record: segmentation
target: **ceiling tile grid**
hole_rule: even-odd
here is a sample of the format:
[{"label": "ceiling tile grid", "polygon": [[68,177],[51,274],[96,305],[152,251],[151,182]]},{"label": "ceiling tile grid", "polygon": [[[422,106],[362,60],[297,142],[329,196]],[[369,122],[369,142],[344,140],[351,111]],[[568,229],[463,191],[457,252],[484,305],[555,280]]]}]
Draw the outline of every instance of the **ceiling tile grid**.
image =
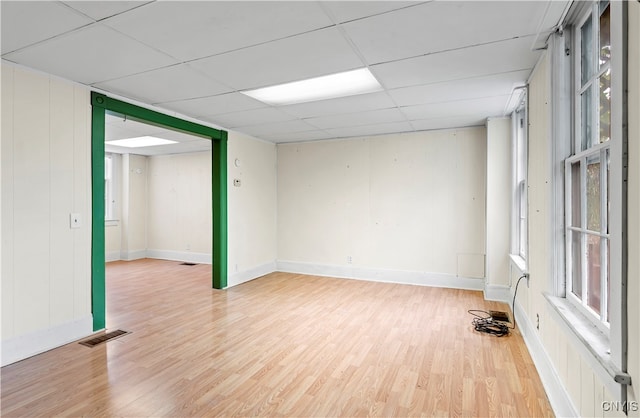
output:
[{"label": "ceiling tile grid", "polygon": [[533,1],[504,1],[498,2],[476,1],[435,1],[403,9],[344,24],[344,29],[366,59],[368,64],[375,64],[440,52],[463,48],[472,48],[475,46],[535,34],[538,23],[543,16],[544,3]]},{"label": "ceiling tile grid", "polygon": [[331,26],[332,23],[317,2],[257,1],[157,1],[150,5],[107,19],[104,23],[117,30],[183,61],[193,60],[270,42],[322,28]]},{"label": "ceiling tile grid", "polygon": [[17,51],[2,56],[3,58],[65,78],[85,84],[90,85],[103,81],[135,74],[142,72],[177,64],[176,60],[127,37],[105,26],[98,24],[93,24]]},{"label": "ceiling tile grid", "polygon": [[210,96],[233,92],[234,89],[213,80],[187,64],[178,64],[112,80],[93,84],[98,88],[149,103],[176,101],[197,97]]},{"label": "ceiling tile grid", "polygon": [[[539,50],[565,10],[568,1],[433,1],[422,2],[400,1],[106,1],[24,2],[2,1],[2,59],[191,117],[273,142],[292,142],[478,125],[488,117],[503,116],[514,89],[523,86],[541,54]],[[367,66],[382,85],[381,92],[282,106],[271,106],[244,95],[242,91],[360,68]]]},{"label": "ceiling tile grid", "polygon": [[337,28],[328,28],[222,54],[192,62],[193,67],[213,75],[218,80],[239,90],[244,90],[300,80],[359,68],[363,67],[363,62]]},{"label": "ceiling tile grid", "polygon": [[1,43],[2,55],[6,54],[27,46],[32,45],[86,25],[93,23],[93,20],[57,2],[2,1],[0,5],[1,9],[1,26],[2,32]]}]

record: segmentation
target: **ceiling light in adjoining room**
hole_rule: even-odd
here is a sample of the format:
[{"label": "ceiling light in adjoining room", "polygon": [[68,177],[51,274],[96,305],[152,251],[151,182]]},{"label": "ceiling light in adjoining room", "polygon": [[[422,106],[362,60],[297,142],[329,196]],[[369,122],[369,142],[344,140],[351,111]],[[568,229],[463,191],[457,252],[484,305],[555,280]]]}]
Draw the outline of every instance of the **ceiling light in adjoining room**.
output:
[{"label": "ceiling light in adjoining room", "polygon": [[138,137],[122,139],[118,140],[107,141],[106,144],[124,147],[133,148],[145,147],[161,145],[166,145],[170,144],[177,143],[177,141],[170,140],[149,136],[141,136],[143,137]]},{"label": "ceiling light in adjoining room", "polygon": [[248,96],[271,105],[286,105],[328,99],[381,91],[383,88],[367,68],[344,72],[298,81],[241,92]]}]

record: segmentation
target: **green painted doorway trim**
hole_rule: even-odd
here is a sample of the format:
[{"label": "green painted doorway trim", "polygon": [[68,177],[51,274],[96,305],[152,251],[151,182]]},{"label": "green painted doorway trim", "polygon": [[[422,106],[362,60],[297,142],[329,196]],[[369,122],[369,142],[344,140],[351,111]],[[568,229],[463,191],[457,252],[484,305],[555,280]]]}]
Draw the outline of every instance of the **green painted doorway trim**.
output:
[{"label": "green painted doorway trim", "polygon": [[91,126],[92,200],[92,309],[94,331],[104,329],[106,325],[105,249],[104,161],[105,145],[105,115],[107,111],[122,114],[134,120],[197,135],[212,140],[212,288],[221,289],[227,287],[227,132],[202,125],[121,101],[96,92],[91,92],[92,117]]}]

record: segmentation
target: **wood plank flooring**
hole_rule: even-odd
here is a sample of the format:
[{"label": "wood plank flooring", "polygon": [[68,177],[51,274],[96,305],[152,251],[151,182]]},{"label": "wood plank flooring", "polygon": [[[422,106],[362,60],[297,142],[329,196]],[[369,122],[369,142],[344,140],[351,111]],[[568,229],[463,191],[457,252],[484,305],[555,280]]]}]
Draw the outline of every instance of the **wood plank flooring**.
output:
[{"label": "wood plank flooring", "polygon": [[227,290],[211,290],[210,265],[183,266],[177,262],[147,259],[130,262],[116,262],[107,264],[107,330],[122,329],[133,333],[90,349],[75,342],[1,369],[1,416],[285,416],[289,417],[360,416],[496,416],[554,416],[532,362],[518,331],[501,338],[474,332],[467,309],[509,310],[506,304],[484,301],[481,292],[380,283],[280,273],[274,273]]}]

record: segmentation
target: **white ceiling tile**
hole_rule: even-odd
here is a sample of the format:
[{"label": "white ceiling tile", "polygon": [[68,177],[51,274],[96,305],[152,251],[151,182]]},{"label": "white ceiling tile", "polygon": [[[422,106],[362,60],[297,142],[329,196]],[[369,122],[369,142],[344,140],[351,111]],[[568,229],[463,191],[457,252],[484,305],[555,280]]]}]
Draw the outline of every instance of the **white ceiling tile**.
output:
[{"label": "white ceiling tile", "polygon": [[318,128],[324,129],[374,124],[397,122],[407,120],[397,108],[390,108],[386,109],[355,113],[345,113],[333,115],[317,117],[305,119],[306,122]]},{"label": "white ceiling tile", "polygon": [[246,1],[160,1],[103,21],[117,30],[182,60],[191,60],[266,42],[329,26],[333,23],[316,2]]},{"label": "white ceiling tile", "polygon": [[301,118],[306,118],[318,116],[323,116],[341,113],[352,113],[393,107],[396,106],[387,93],[383,92],[372,93],[319,101],[303,103],[294,105],[283,106],[279,108],[285,112]]},{"label": "white ceiling tile", "polygon": [[193,66],[223,83],[240,90],[255,88],[304,79],[359,68],[363,66],[362,62],[350,45],[336,28],[328,28],[252,47],[239,50],[192,62]]},{"label": "white ceiling tile", "polygon": [[0,1],[1,13],[1,47],[3,55],[15,50],[92,23],[92,20],[74,11],[60,3],[47,1]]},{"label": "white ceiling tile", "polygon": [[516,39],[428,55],[415,58],[371,66],[370,70],[383,85],[388,89],[476,77],[521,70],[532,69],[540,55],[540,51],[531,51],[529,47],[534,37],[525,37]]},{"label": "white ceiling tile", "polygon": [[409,122],[395,122],[391,123],[388,123],[365,125],[330,129],[326,130],[336,138],[362,136],[379,135],[392,133],[407,132],[414,130]]},{"label": "white ceiling tile", "polygon": [[207,116],[222,114],[240,111],[268,107],[265,104],[240,93],[236,92],[207,97],[169,102],[158,103],[157,105],[164,108],[195,117],[200,117],[208,121]]},{"label": "white ceiling tile", "polygon": [[505,107],[511,95],[505,95],[478,99],[462,100],[440,103],[434,103],[403,107],[399,108],[406,116],[410,120],[442,118],[454,115],[459,116],[482,114],[487,115],[484,117],[502,116]]},{"label": "white ceiling tile", "polygon": [[322,4],[329,10],[330,14],[334,17],[336,22],[345,22],[379,14],[406,7],[420,4],[423,2],[401,1],[327,1]]},{"label": "white ceiling tile", "polygon": [[510,94],[514,88],[525,84],[530,73],[530,70],[522,70],[488,76],[451,81],[389,90],[389,93],[398,106],[407,106],[420,104],[433,103],[452,101]]},{"label": "white ceiling tile", "polygon": [[109,81],[96,84],[96,87],[148,103],[156,103],[189,99],[215,95],[230,92],[232,89],[214,81],[193,69],[187,63],[175,66],[167,67]]},{"label": "white ceiling tile", "polygon": [[248,126],[235,128],[235,130],[255,136],[260,137],[264,135],[272,135],[288,133],[304,132],[318,129],[300,120],[291,120],[282,122]]},{"label": "white ceiling tile", "polygon": [[[535,34],[546,7],[546,2],[536,1],[447,1],[439,2],[435,1],[420,5],[344,24],[343,28],[362,54],[369,64],[379,63],[490,42]],[[443,19],[443,15],[451,18]]]},{"label": "white ceiling tile", "polygon": [[413,121],[411,121],[412,126],[418,131],[425,130],[448,129],[475,126],[483,126],[486,122],[486,116],[479,114],[480,115],[462,116],[457,116],[444,118],[428,119]]},{"label": "white ceiling tile", "polygon": [[95,20],[101,20],[114,15],[122,13],[128,10],[133,9],[145,4],[150,3],[150,1],[116,1],[112,0],[108,1],[77,1],[67,1],[63,2],[68,6]]},{"label": "white ceiling tile", "polygon": [[265,107],[267,108],[262,108],[211,116],[210,120],[219,125],[228,128],[243,127],[255,125],[259,125],[272,122],[279,122],[292,120],[296,118],[272,107]]},{"label": "white ceiling tile", "polygon": [[175,60],[165,55],[126,37],[106,27],[96,24],[9,54],[5,58],[12,61],[56,75],[85,84],[90,84],[156,68],[176,64]]}]

